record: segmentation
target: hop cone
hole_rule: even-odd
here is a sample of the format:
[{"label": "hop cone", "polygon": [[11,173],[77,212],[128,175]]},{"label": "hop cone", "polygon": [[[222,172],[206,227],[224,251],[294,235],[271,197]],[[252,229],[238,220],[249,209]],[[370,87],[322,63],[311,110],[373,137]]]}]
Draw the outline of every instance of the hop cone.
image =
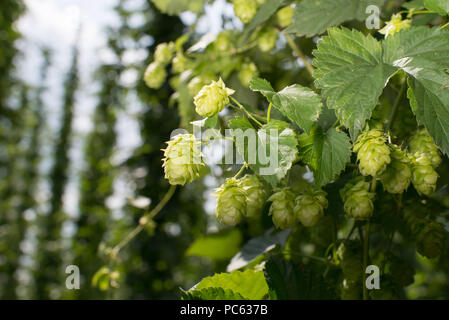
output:
[{"label": "hop cone", "polygon": [[203,156],[199,148],[200,142],[196,140],[195,136],[191,134],[181,134],[176,136],[171,140],[167,142],[168,147],[162,151],[164,151],[163,165],[165,172],[165,178],[168,179],[170,184],[175,185],[183,185],[191,182],[200,176],[200,168],[205,165],[203,161]]},{"label": "hop cone", "polygon": [[394,194],[398,194],[403,192],[409,187],[411,180],[412,174],[410,164],[410,160],[406,153],[397,146],[393,146],[393,150],[390,155],[391,161],[384,173],[382,174],[381,179],[383,185],[385,190],[390,193]]},{"label": "hop cone", "polygon": [[267,52],[271,51],[275,47],[277,38],[278,36],[278,32],[276,28],[272,27],[268,28],[261,32],[261,33],[258,38],[258,45],[259,49],[263,52]]},{"label": "hop cone", "polygon": [[253,18],[256,13],[258,6],[258,4],[256,0],[233,0],[234,7],[234,11],[236,15],[243,23],[247,23]]},{"label": "hop cone", "polygon": [[353,149],[357,154],[357,158],[359,162],[359,167],[361,174],[365,176],[370,175],[374,177],[383,173],[390,162],[390,150],[386,144],[386,139],[381,130],[373,129],[361,134],[354,145]]},{"label": "hop cone", "polygon": [[436,168],[438,167],[442,160],[440,156],[438,147],[434,143],[432,137],[428,134],[427,130],[420,130],[419,132],[412,136],[409,142],[409,149],[410,153],[415,154],[417,153],[421,154],[425,154],[430,160],[433,167]]},{"label": "hop cone", "polygon": [[162,43],[157,46],[155,50],[154,57],[155,61],[157,62],[163,66],[167,65],[172,60],[174,52],[174,45],[171,41],[170,43]]},{"label": "hop cone", "polygon": [[193,97],[195,97],[202,88],[209,83],[212,82],[215,77],[211,74],[207,74],[207,75],[196,76],[192,78],[189,82],[187,86],[189,91],[189,94]]},{"label": "hop cone", "polygon": [[374,193],[369,192],[369,183],[364,181],[363,177],[358,177],[358,178],[348,183],[340,192],[342,198],[344,202],[344,209],[347,215],[357,220],[366,220],[371,217],[373,212],[374,206],[372,201],[375,195]]},{"label": "hop cone", "polygon": [[247,87],[252,79],[258,76],[258,71],[256,66],[253,62],[249,61],[245,61],[241,66],[241,68],[238,74],[239,79],[242,84]]},{"label": "hop cone", "polygon": [[416,240],[417,246],[417,251],[422,255],[428,258],[434,258],[439,256],[443,253],[444,249],[444,244],[447,235],[443,225],[435,221],[430,221],[421,231],[418,236]]},{"label": "hop cone", "polygon": [[194,98],[194,103],[196,107],[196,112],[200,115],[204,117],[210,117],[222,111],[227,104],[229,104],[229,95],[233,94],[234,90],[227,88],[221,78],[217,81],[212,81],[212,83],[203,87]]},{"label": "hop cone", "polygon": [[222,186],[215,191],[214,195],[217,196],[216,216],[219,221],[227,225],[234,226],[238,224],[242,219],[246,211],[246,202],[247,196],[239,181],[234,178],[228,178]]},{"label": "hop cone", "polygon": [[247,195],[246,210],[246,216],[249,218],[255,218],[260,216],[263,207],[267,198],[267,194],[263,184],[255,175],[245,175],[241,180],[241,184],[245,191]]},{"label": "hop cone", "polygon": [[423,194],[427,196],[431,195],[436,189],[436,184],[438,179],[438,175],[432,166],[431,159],[425,154],[420,154],[418,153],[412,156],[412,182],[415,188],[419,194]]},{"label": "hop cone", "polygon": [[278,228],[282,229],[286,229],[296,224],[296,218],[294,213],[294,209],[295,195],[289,188],[284,188],[272,194],[268,200],[272,202],[269,213],[272,217],[274,225]]},{"label": "hop cone", "polygon": [[320,219],[324,214],[324,210],[328,204],[326,197],[325,199],[326,193],[323,191],[316,191],[316,192],[308,194],[301,195],[296,198],[295,203],[294,212],[297,219],[306,227],[312,227],[316,225]]},{"label": "hop cone", "polygon": [[144,80],[146,84],[149,88],[156,89],[160,88],[164,82],[166,78],[167,74],[165,69],[164,66],[157,62],[151,62],[153,63],[149,64],[144,74]]},{"label": "hop cone", "polygon": [[383,34],[387,37],[390,35],[402,30],[408,29],[411,25],[411,20],[407,19],[403,21],[400,13],[392,15],[391,21],[386,22],[386,26],[380,30],[378,31]]},{"label": "hop cone", "polygon": [[347,240],[339,246],[337,252],[337,256],[340,260],[340,264],[344,278],[350,281],[357,282],[362,279],[362,249],[358,241],[351,240]]},{"label": "hop cone", "polygon": [[278,11],[276,16],[278,23],[281,28],[285,28],[289,26],[292,22],[292,19],[295,11],[293,7],[289,6],[283,8]]},{"label": "hop cone", "polygon": [[214,43],[215,48],[219,51],[224,52],[226,52],[230,50],[231,48],[231,42],[230,35],[228,31],[224,31],[224,32],[219,33]]},{"label": "hop cone", "polygon": [[177,53],[175,57],[173,58],[172,65],[173,71],[177,73],[181,73],[185,71],[189,68],[190,62],[190,60],[185,56],[181,53]]}]

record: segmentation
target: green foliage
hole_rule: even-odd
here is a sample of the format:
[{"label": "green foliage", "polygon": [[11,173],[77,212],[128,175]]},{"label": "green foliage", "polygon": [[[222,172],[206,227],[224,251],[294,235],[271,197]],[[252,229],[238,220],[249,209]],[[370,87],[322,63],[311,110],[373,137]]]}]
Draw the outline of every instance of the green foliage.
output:
[{"label": "green foliage", "polygon": [[218,232],[209,234],[198,238],[190,245],[186,252],[186,255],[191,256],[198,256],[208,258],[215,260],[225,260],[230,258],[236,254],[239,250],[242,240],[241,232],[237,229],[225,229]]},{"label": "green foliage", "polygon": [[155,5],[158,9],[167,14],[171,15],[175,15],[185,11],[199,12],[202,8],[204,4],[205,0],[151,0]]}]

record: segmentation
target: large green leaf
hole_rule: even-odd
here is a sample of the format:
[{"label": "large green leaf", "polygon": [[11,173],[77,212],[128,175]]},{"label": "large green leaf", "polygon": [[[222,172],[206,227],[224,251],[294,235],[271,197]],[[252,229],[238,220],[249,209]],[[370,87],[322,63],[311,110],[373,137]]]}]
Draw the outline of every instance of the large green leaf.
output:
[{"label": "large green leaf", "polygon": [[247,300],[239,294],[228,289],[219,288],[213,287],[205,288],[200,290],[182,291],[181,296],[182,300]]},{"label": "large green leaf", "polygon": [[175,15],[181,13],[185,11],[200,12],[204,5],[205,0],[151,0],[160,11],[167,14],[171,15]]},{"label": "large green leaf", "polygon": [[448,15],[449,9],[449,1],[447,0],[424,0],[424,6],[428,9],[432,11],[438,12],[440,14],[444,16]]},{"label": "large green leaf", "polygon": [[187,250],[186,255],[191,256],[199,256],[216,260],[224,260],[228,259],[232,257],[239,251],[242,240],[242,236],[241,232],[237,229],[225,229],[218,232],[206,235],[196,239],[190,246]]},{"label": "large green leaf", "polygon": [[230,273],[218,273],[213,276],[205,278],[192,289],[194,291],[206,288],[221,288],[225,290],[230,290],[241,295],[244,298],[252,300],[259,300],[265,298],[268,293],[268,287],[262,271],[256,271],[249,269],[243,272],[241,271],[234,271]]},{"label": "large green leaf", "polygon": [[240,252],[235,255],[227,267],[227,271],[230,272],[244,267],[253,261],[260,256],[272,250],[278,246],[284,247],[288,237],[291,231],[291,228],[274,233],[270,232],[261,236],[250,239],[242,248]]},{"label": "large green leaf", "polygon": [[252,127],[248,120],[244,118],[238,118],[230,121],[230,126],[232,130],[232,134],[235,138],[237,150],[249,165],[251,169],[261,176],[274,187],[284,178],[297,156],[298,151],[297,146],[298,142],[296,134],[294,130],[290,128],[288,123],[277,120],[273,120],[261,127],[257,132]]},{"label": "large green leaf", "polygon": [[447,72],[449,65],[449,32],[438,28],[416,27],[395,34],[385,40],[383,44],[384,50],[384,61],[405,71],[409,77],[408,83],[409,87],[408,95],[413,110],[419,123],[424,125],[443,152],[449,155],[449,76]]},{"label": "large green leaf", "polygon": [[320,96],[309,88],[301,86],[297,84],[288,86],[276,93],[268,82],[262,79],[257,78],[250,81],[250,89],[254,91],[260,91],[267,99],[270,102],[286,116],[291,120],[297,123],[299,127],[309,132],[313,124],[318,118],[323,107]]},{"label": "large green leaf", "polygon": [[383,60],[381,43],[369,35],[365,36],[361,32],[354,30],[331,28],[329,32],[329,36],[322,39],[318,44],[318,49],[314,51],[315,58],[313,63],[316,68],[314,74],[316,86],[322,89],[323,94],[327,97],[328,108],[335,109],[338,119],[349,129],[353,141],[364,127],[365,121],[371,117],[372,111],[375,107],[381,94],[389,79],[398,69],[386,63]]},{"label": "large green leaf", "polygon": [[350,160],[351,152],[351,145],[348,137],[345,133],[336,131],[335,128],[331,128],[325,134],[320,127],[315,127],[310,134],[301,134],[299,138],[300,142],[300,156],[305,163],[310,167],[314,174],[314,178],[316,186],[322,186],[333,180],[345,167]]},{"label": "large green leaf", "polygon": [[385,0],[310,0],[306,1],[302,1],[296,8],[295,14],[293,18],[293,24],[285,31],[295,33],[299,36],[306,36],[311,37],[325,32],[329,27],[336,26],[346,21],[356,19],[362,21],[367,18],[369,14],[366,13],[366,8],[371,5],[375,5],[381,8]]}]

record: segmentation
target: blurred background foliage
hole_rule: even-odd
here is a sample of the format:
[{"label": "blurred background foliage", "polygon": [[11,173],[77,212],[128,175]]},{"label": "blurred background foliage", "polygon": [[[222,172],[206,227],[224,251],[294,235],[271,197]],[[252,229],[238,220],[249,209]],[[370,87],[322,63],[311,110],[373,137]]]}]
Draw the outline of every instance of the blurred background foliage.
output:
[{"label": "blurred background foliage", "polygon": [[[266,266],[275,275],[279,286],[286,285],[290,290],[279,293],[277,298],[336,298],[340,274],[319,262],[306,258],[311,254],[323,256],[337,232],[347,233],[349,227],[341,224],[337,213],[342,207],[337,185],[329,185],[328,194],[338,195],[330,203],[325,220],[319,227],[311,230],[300,227],[270,236],[272,225],[266,209],[262,219],[250,225],[246,222],[233,229],[220,228],[211,214],[209,193],[236,169],[216,166],[204,181],[197,181],[178,190],[152,223],[121,251],[119,257],[112,262],[108,257],[111,248],[122,240],[138,223],[140,217],[160,201],[169,188],[161,166],[162,149],[173,130],[196,119],[190,97],[180,97],[175,107],[172,102],[173,90],[168,81],[158,90],[151,90],[140,80],[133,86],[125,86],[121,80],[128,70],[136,70],[140,79],[157,45],[163,42],[174,41],[186,33],[192,33],[185,47],[192,45],[202,37],[195,29],[195,23],[186,26],[179,17],[162,14],[150,0],[142,1],[144,5],[134,8],[126,4],[132,0],[118,0],[114,9],[121,23],[107,28],[107,45],[114,58],[97,67],[92,78],[98,86],[96,104],[92,114],[92,129],[85,138],[73,133],[73,114],[80,88],[79,43],[73,43],[71,64],[64,77],[63,94],[58,104],[60,109],[59,130],[48,140],[48,121],[43,97],[47,89],[49,67],[54,63],[51,50],[43,46],[38,86],[32,86],[18,76],[14,66],[22,60],[15,42],[21,37],[15,25],[26,12],[24,2],[17,0],[2,0],[0,4],[0,299],[179,299],[182,289],[188,289],[204,277],[219,272],[257,265],[262,257],[270,257]],[[407,231],[400,232],[392,243],[392,249],[416,269],[415,283],[399,294],[404,298],[449,298],[449,245],[439,260],[430,260],[404,250]],[[259,68],[260,76],[270,81],[277,90],[295,82],[309,86],[312,80],[304,68],[299,67],[290,50],[281,45],[272,56],[254,50],[248,53]],[[141,143],[125,161],[114,161],[118,139],[117,122],[130,103],[139,104],[143,110],[138,119]],[[234,61],[228,61],[229,71],[220,66],[220,71],[227,76],[227,85],[237,91],[236,98],[252,105],[252,111],[260,113],[266,107],[258,95],[250,91],[239,82]],[[432,203],[440,215],[434,218],[429,206],[422,209],[424,215],[448,225],[448,196],[449,166],[447,159],[439,169],[440,177],[439,200]],[[64,200],[69,176],[77,175],[79,194],[77,214],[74,218],[65,211]],[[132,186],[133,193],[117,214],[107,203],[114,193],[117,182]],[[70,147],[84,138],[82,169],[74,173],[70,171]],[[65,289],[66,265],[79,265],[81,276],[80,290]],[[147,51],[147,59],[127,65],[123,56],[131,49]],[[307,174],[298,167],[292,170],[290,180],[295,188],[307,183]],[[406,124],[408,108],[404,107],[396,130],[398,135],[416,125]],[[305,54],[310,56],[317,40],[304,38],[297,40]],[[382,219],[394,206],[394,201],[385,194],[378,219]],[[38,196],[41,179],[50,185],[50,196],[43,200]],[[48,174],[41,169],[43,156],[52,158]],[[419,206],[412,191],[405,196],[411,208]],[[236,19],[222,15],[222,27],[233,26]],[[144,23],[137,26],[129,21],[137,14],[144,17]],[[72,223],[74,231],[69,235],[64,233],[66,221]],[[377,251],[375,259],[381,261],[385,253]],[[209,61],[206,56],[205,68],[213,68]],[[384,225],[398,223],[387,218]],[[333,234],[328,231],[336,226],[340,227]],[[159,7],[165,1],[154,1]],[[334,122],[331,113],[327,122]],[[282,116],[274,111],[273,118]],[[79,33],[89,32],[80,28]]]}]

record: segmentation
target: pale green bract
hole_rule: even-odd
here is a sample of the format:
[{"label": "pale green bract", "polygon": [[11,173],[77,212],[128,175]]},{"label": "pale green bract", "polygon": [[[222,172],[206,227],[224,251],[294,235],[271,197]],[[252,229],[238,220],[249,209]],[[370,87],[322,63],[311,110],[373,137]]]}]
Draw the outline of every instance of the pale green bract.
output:
[{"label": "pale green bract", "polygon": [[227,104],[229,104],[229,95],[233,95],[234,90],[227,88],[226,87],[221,77],[218,81],[212,81],[212,83],[203,87],[194,98],[194,103],[196,107],[196,112],[200,115],[204,117],[210,117],[215,115],[222,111]]}]

